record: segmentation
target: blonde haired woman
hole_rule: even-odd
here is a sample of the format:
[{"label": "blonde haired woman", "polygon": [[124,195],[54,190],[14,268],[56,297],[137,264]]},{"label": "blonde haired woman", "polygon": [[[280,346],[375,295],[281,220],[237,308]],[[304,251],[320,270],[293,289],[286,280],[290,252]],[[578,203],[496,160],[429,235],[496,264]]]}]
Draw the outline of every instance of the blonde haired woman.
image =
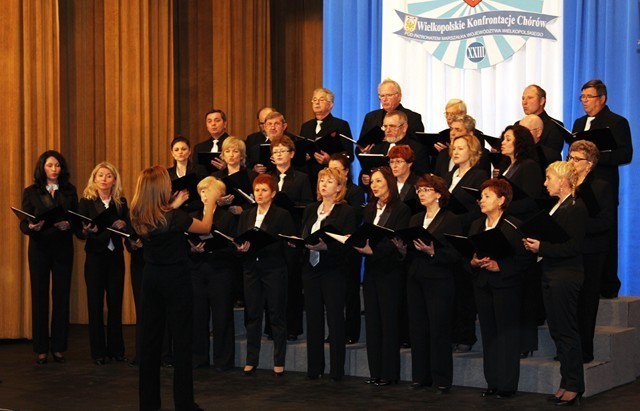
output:
[{"label": "blonde haired woman", "polygon": [[204,203],[203,220],[195,219],[179,208],[180,202],[171,203],[171,186],[169,174],[163,167],[155,166],[142,171],[137,182],[131,210],[132,226],[142,238],[145,264],[143,275],[142,298],[142,315],[143,319],[139,377],[140,410],[156,410],[161,408],[160,387],[160,368],[163,332],[167,322],[174,339],[174,404],[176,409],[185,410],[200,409],[193,401],[193,386],[191,352],[193,309],[193,293],[188,260],[188,247],[183,235],[185,231],[200,234],[210,233],[213,217],[213,210],[209,199]]},{"label": "blonde haired woman", "polygon": [[584,273],[583,260],[583,244],[586,231],[588,213],[582,201],[574,197],[578,181],[578,174],[572,162],[557,161],[548,166],[546,173],[545,187],[551,196],[557,196],[559,200],[549,213],[553,218],[568,234],[568,240],[561,242],[540,241],[532,238],[523,239],[525,248],[542,258],[542,294],[550,333],[556,345],[560,363],[561,383],[555,394],[556,405],[575,405],[584,391],[584,378],[582,352],[577,317],[578,298],[583,282]]},{"label": "blonde haired woman", "polygon": [[[97,226],[92,224],[82,224],[77,236],[86,240],[85,247],[86,256],[84,270],[87,293],[87,305],[89,317],[89,327],[91,354],[93,361],[96,365],[103,365],[107,360],[126,361],[124,342],[122,332],[122,307],[124,284],[124,272],[123,237],[105,229],[99,230]],[[103,213],[109,212],[108,226],[118,230],[125,230],[129,223],[129,212],[123,192],[120,176],[115,166],[105,160],[94,167],[89,178],[78,207],[79,213],[94,220]],[[103,314],[105,295],[108,311],[106,340]]]}]

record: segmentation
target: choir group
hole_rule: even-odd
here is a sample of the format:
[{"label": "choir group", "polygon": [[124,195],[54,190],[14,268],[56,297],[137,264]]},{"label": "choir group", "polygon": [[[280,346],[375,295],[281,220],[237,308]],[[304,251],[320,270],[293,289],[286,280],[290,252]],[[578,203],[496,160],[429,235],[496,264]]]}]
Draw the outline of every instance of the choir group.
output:
[{"label": "choir group", "polygon": [[[258,367],[263,333],[273,340],[273,376],[284,377],[287,342],[296,340],[306,330],[307,376],[314,381],[328,372],[332,382],[343,379],[346,346],[360,341],[362,285],[369,378],[364,382],[379,387],[396,384],[400,377],[400,348],[411,348],[412,390],[430,387],[445,395],[453,386],[453,353],[468,352],[476,342],[476,317],[480,326],[486,383],[482,397],[509,398],[518,390],[520,361],[538,350],[538,327],[546,320],[560,361],[561,384],[550,399],[557,407],[577,404],[584,389],[583,364],[594,360],[593,340],[599,297],[617,297],[617,234],[618,166],[631,162],[632,148],[628,122],[608,109],[606,87],[599,79],[586,82],[579,96],[585,111],[570,131],[545,112],[546,92],[538,85],[527,86],[522,95],[523,118],[506,127],[499,138],[481,133],[462,100],[450,100],[444,109],[448,128],[438,133],[425,133],[421,115],[402,106],[400,85],[385,79],[377,89],[382,108],[366,114],[359,137],[355,139],[347,122],[331,115],[335,95],[325,87],[315,90],[311,101],[314,118],[301,126],[299,134],[290,133],[284,116],[269,106],[257,111],[259,131],[243,139],[227,135],[227,115],[216,108],[204,115],[210,138],[194,146],[182,135],[171,141],[172,168],[156,166],[141,171],[131,203],[126,201],[118,168],[106,160],[94,166],[79,200],[64,157],[57,151],[44,151],[35,166],[34,183],[25,189],[19,214],[21,231],[29,237],[34,349],[37,363],[46,365],[50,351],[55,362],[65,362],[74,235],[85,241],[85,274],[91,355],[95,365],[126,360],[122,330],[125,248],[131,253],[131,275],[138,319],[135,363],[140,371],[140,410],[160,409],[160,366],[174,367],[174,398],[176,410],[198,409],[193,396],[192,369],[211,365],[221,372],[234,368],[234,305],[244,306],[247,352],[241,375],[251,378]],[[351,162],[358,161],[363,171],[352,182]],[[330,350],[328,371],[323,350],[327,342]],[[569,145],[566,161],[560,160],[565,143]]]}]

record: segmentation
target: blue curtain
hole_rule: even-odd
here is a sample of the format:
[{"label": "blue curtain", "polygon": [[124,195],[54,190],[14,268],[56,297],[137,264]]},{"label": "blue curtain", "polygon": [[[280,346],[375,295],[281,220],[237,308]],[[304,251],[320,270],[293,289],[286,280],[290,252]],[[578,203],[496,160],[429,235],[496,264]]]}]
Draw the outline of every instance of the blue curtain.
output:
[{"label": "blue curtain", "polygon": [[[376,90],[381,78],[381,44],[382,4],[380,0],[325,0],[323,22],[323,85],[335,93],[336,97],[333,114],[348,121],[357,141],[364,116],[367,112],[380,107]],[[359,163],[354,161],[353,175],[359,175]]]},{"label": "blue curtain", "polygon": [[[640,21],[639,0],[564,0],[564,99],[563,118],[568,127],[572,127],[573,121],[584,114],[577,97],[583,84],[590,79],[599,78],[608,85],[608,104],[613,111],[628,118],[633,136],[640,135],[640,116],[632,111],[633,99],[640,90]],[[324,0],[324,62],[323,75],[324,85],[336,93],[335,115],[348,120],[357,137],[364,115],[369,111],[379,107],[375,89],[381,78],[381,0]],[[640,295],[640,275],[635,275],[634,254],[634,245],[640,243],[640,231],[634,228],[640,226],[640,179],[632,179],[633,174],[640,175],[640,169],[636,160],[632,164],[621,167],[621,203],[619,209],[619,275],[622,282],[621,295]]]},{"label": "blue curtain", "polygon": [[[637,101],[640,84],[640,13],[638,0],[564,0],[564,121],[570,129],[574,120],[585,114],[577,97],[583,84],[590,79],[599,78],[607,85],[608,97],[607,103],[611,110],[627,118],[630,122],[632,137],[640,135],[640,118],[637,110],[632,111],[633,103]],[[635,263],[638,252],[635,246],[640,239],[640,231],[636,229],[640,224],[640,179],[631,177],[640,172],[637,160],[632,163],[621,167],[619,222],[619,276],[622,283],[620,295],[640,295],[640,276],[635,274],[638,269]],[[640,146],[636,145],[635,161],[640,153]]]}]

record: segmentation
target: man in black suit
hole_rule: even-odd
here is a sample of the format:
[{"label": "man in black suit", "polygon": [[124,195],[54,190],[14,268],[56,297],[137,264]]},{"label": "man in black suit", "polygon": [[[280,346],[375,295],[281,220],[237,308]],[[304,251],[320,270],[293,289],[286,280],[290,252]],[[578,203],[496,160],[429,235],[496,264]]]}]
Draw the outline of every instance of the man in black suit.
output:
[{"label": "man in black suit", "polygon": [[[315,140],[319,137],[337,139],[340,141],[344,153],[353,161],[353,143],[337,134],[341,134],[350,138],[352,137],[350,127],[347,121],[333,116],[331,113],[334,103],[335,96],[333,92],[325,88],[319,88],[314,90],[312,100],[311,99],[313,113],[315,118],[306,122],[301,126],[300,135],[301,136],[311,140]],[[316,186],[317,175],[320,170],[328,166],[330,155],[337,152],[326,152],[321,149],[314,152],[308,163],[308,173],[311,180],[312,187]]]},{"label": "man in black suit", "polygon": [[[201,152],[215,152],[220,153],[222,150],[222,142],[229,136],[226,131],[227,129],[227,118],[225,113],[219,109],[213,109],[205,114],[205,119],[207,130],[211,138],[196,145],[193,154],[194,157],[193,161],[197,163],[197,154]],[[211,165],[220,170],[226,167],[224,161],[219,158],[216,158],[211,161]]]},{"label": "man in black suit", "polygon": [[249,169],[253,166],[248,164],[251,160],[250,157],[250,153],[254,150],[253,147],[258,145],[262,143],[269,143],[269,140],[266,134],[265,127],[266,116],[270,113],[276,111],[278,111],[272,107],[266,106],[258,110],[256,117],[258,121],[258,125],[259,129],[258,131],[247,136],[245,141],[247,157],[247,164]]},{"label": "man in black suit", "polygon": [[266,139],[256,144],[252,145],[250,152],[247,146],[247,168],[251,168],[256,172],[260,174],[265,173],[270,164],[266,164],[266,159],[260,160],[260,154],[261,151],[260,146],[262,144],[269,143],[277,139],[281,139],[285,134],[287,127],[287,123],[284,115],[276,111],[272,111],[265,116],[264,128]]},{"label": "man in black suit", "polygon": [[541,144],[551,148],[559,153],[563,150],[564,141],[559,127],[564,123],[550,117],[545,110],[546,98],[546,91],[537,85],[533,84],[526,87],[522,95],[522,107],[525,115],[535,114],[541,119],[544,125],[542,134],[540,138]]},{"label": "man in black suit", "polygon": [[537,161],[542,169],[544,174],[548,165],[556,161],[560,161],[562,158],[560,152],[548,146],[542,145],[542,136],[544,133],[545,125],[541,118],[534,114],[529,114],[521,119],[519,122],[520,125],[528,129],[532,134],[535,146],[535,156],[532,158]]},{"label": "man in black suit", "polygon": [[[482,148],[482,140],[476,136],[477,131],[475,128],[476,123],[474,118],[465,114],[463,115],[457,115],[451,120],[449,134],[451,143],[456,138],[460,136],[469,135],[474,136],[480,143]],[[433,169],[433,174],[446,179],[447,174],[455,167],[450,157],[449,148],[445,149],[440,151],[436,159],[434,168]],[[481,157],[477,166],[477,167],[487,171],[489,174],[491,171],[491,164],[489,159],[488,150],[483,148]]]},{"label": "man in black suit", "polygon": [[610,151],[601,152],[599,161],[593,172],[595,177],[607,181],[612,187],[616,203],[614,225],[611,230],[610,248],[605,271],[601,288],[601,295],[606,298],[616,298],[621,284],[617,274],[617,251],[618,247],[617,210],[619,187],[619,166],[630,163],[632,159],[633,152],[630,128],[627,119],[611,111],[607,105],[607,92],[606,85],[600,80],[595,79],[587,82],[582,87],[580,98],[586,115],[577,119],[573,125],[572,132],[609,128],[618,147]]},{"label": "man in black suit", "polygon": [[360,135],[360,139],[372,129],[381,127],[386,114],[392,111],[402,111],[406,116],[408,125],[406,134],[413,138],[415,131],[424,131],[424,126],[421,119],[421,115],[402,106],[401,102],[402,96],[401,86],[393,80],[389,79],[385,79],[378,87],[378,96],[380,100],[382,108],[367,113],[364,119]]}]

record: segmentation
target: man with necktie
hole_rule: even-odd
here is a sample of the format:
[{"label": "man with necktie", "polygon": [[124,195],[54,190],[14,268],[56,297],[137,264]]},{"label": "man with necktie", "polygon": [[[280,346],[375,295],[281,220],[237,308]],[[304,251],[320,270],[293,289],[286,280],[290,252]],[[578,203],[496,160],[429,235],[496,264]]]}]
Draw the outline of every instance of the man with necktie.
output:
[{"label": "man with necktie", "polygon": [[[194,161],[197,161],[197,155],[202,152],[221,153],[223,141],[229,136],[226,131],[227,129],[227,118],[225,113],[219,109],[213,109],[205,114],[205,121],[208,132],[211,138],[196,145],[194,152]],[[211,161],[212,166],[220,170],[225,168],[226,164],[218,156]]]}]

